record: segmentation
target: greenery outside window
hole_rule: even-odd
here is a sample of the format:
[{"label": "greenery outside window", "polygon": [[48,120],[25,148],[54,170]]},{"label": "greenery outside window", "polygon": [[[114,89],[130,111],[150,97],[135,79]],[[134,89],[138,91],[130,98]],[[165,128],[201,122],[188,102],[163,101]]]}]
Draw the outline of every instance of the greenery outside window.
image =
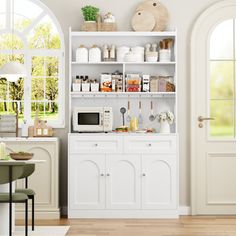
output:
[{"label": "greenery outside window", "polygon": [[[10,82],[3,78],[0,81],[0,114],[7,114],[15,112],[16,103],[18,103],[19,115],[20,122],[24,119],[33,123],[36,109],[39,109],[39,117],[48,121],[49,124],[56,128],[64,127],[64,73],[64,41],[61,29],[56,19],[49,9],[37,0],[14,0],[14,6],[12,0],[0,0],[0,67],[9,61],[18,61],[26,65],[27,75],[25,78],[21,78],[15,83]],[[12,12],[14,13],[14,23],[13,21]],[[11,29],[14,24],[14,31]]]}]

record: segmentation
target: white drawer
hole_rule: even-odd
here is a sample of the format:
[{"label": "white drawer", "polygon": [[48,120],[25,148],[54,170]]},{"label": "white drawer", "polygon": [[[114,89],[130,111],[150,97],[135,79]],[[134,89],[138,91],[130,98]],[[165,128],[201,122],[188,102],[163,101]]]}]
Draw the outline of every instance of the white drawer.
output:
[{"label": "white drawer", "polygon": [[124,137],[124,152],[127,153],[141,153],[145,154],[152,153],[176,153],[177,142],[177,138],[174,136],[132,136],[128,137]]},{"label": "white drawer", "polygon": [[81,153],[85,154],[96,153],[122,153],[123,150],[122,145],[122,138],[120,137],[109,136],[105,137],[97,135],[97,136],[91,135],[93,136],[73,136],[69,138],[70,140],[70,145],[69,147],[70,153]]}]

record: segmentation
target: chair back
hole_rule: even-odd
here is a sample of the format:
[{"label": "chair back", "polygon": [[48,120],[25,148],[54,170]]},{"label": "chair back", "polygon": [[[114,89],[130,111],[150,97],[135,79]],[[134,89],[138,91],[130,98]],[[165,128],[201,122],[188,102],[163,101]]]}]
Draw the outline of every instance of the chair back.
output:
[{"label": "chair back", "polygon": [[27,177],[31,175],[35,170],[35,164],[27,164],[24,166],[24,170],[22,174],[19,178],[20,179],[26,178]]},{"label": "chair back", "polygon": [[[10,165],[3,165],[1,166],[0,167],[0,184],[5,184],[9,183],[9,173],[10,175],[9,169]],[[24,171],[24,166],[26,165],[15,165],[17,166],[12,166],[12,181],[14,181],[18,179],[23,173]]]}]

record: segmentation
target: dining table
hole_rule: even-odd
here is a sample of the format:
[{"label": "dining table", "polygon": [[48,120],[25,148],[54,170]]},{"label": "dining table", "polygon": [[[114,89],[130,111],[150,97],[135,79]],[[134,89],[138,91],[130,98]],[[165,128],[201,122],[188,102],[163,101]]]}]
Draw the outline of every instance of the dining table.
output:
[{"label": "dining table", "polygon": [[[9,204],[7,203],[0,203],[0,236],[8,236],[9,234]],[[29,160],[0,160],[0,166],[2,165],[6,166],[13,165],[11,166],[18,165],[37,164],[47,162],[44,160],[36,160],[33,159]],[[9,193],[9,184],[1,184],[0,187],[0,192],[4,193],[5,192]],[[12,221],[12,228],[14,232],[15,230],[15,209],[14,205],[16,204],[13,204]],[[15,190],[15,183],[14,181],[12,187],[14,193]]]}]

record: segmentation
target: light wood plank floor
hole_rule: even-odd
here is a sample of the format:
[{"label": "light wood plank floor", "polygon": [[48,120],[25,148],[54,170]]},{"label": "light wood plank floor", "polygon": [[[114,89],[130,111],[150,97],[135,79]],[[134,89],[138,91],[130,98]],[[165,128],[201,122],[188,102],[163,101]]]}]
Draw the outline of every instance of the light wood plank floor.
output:
[{"label": "light wood plank floor", "polygon": [[[69,225],[71,226],[67,236],[236,236],[236,216],[218,217],[208,216],[204,216],[193,217],[190,216],[186,217],[181,217],[178,219],[171,219],[159,220],[149,219],[145,220],[129,219],[94,219],[70,220],[66,219],[56,220],[41,220],[36,222],[37,225]],[[22,225],[23,221],[17,221],[18,224]]]}]

